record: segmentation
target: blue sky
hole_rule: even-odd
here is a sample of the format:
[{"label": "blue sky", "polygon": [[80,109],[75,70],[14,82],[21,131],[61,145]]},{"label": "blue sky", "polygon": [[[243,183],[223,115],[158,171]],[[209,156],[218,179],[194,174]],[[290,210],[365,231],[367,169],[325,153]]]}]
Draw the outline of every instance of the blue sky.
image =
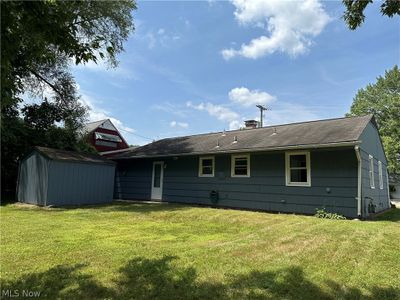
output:
[{"label": "blue sky", "polygon": [[377,3],[367,8],[365,24],[355,31],[348,30],[341,18],[343,7],[340,2],[320,2],[313,0],[304,3],[286,1],[237,0],[230,2],[225,1],[167,2],[143,1],[138,3],[138,9],[133,13],[136,29],[125,44],[125,52],[119,55],[119,68],[111,69],[101,63],[74,67],[73,71],[79,86],[83,101],[91,107],[90,120],[110,117],[130,144],[145,144],[152,140],[167,137],[233,129],[241,125],[243,120],[258,118],[260,113],[254,104],[266,104],[271,110],[265,113],[265,124],[278,124],[343,116],[349,109],[355,93],[399,62],[399,20],[382,17]]}]

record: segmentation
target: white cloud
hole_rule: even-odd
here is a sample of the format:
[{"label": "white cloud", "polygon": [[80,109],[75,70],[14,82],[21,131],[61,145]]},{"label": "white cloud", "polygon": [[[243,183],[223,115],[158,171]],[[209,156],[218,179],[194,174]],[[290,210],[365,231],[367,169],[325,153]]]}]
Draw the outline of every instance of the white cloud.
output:
[{"label": "white cloud", "polygon": [[180,34],[164,28],[154,29],[155,28],[146,29],[144,25],[141,25],[139,29],[136,30],[135,38],[144,42],[149,50],[158,49],[159,46],[163,47],[168,48],[172,46],[181,39]]},{"label": "white cloud", "polygon": [[232,89],[229,93],[229,99],[234,102],[246,107],[248,107],[253,106],[258,104],[263,105],[270,103],[275,100],[276,100],[276,97],[269,94],[269,93],[257,90],[250,90],[244,87],[239,87]]},{"label": "white cloud", "polygon": [[236,9],[234,13],[235,17],[240,24],[245,25],[249,24],[259,27],[264,27],[268,33],[252,40],[248,44],[244,44],[238,49],[231,48],[222,50],[221,53],[224,59],[228,60],[236,56],[241,56],[254,59],[277,52],[285,53],[293,57],[306,53],[313,42],[312,38],[320,34],[331,19],[325,11],[319,0],[292,1],[272,0],[233,0],[232,2]]},{"label": "white cloud", "polygon": [[187,107],[188,107],[201,111],[205,111],[211,116],[215,117],[219,120],[221,121],[228,122],[229,124],[229,129],[236,129],[240,127],[241,123],[239,114],[233,111],[228,108],[221,105],[216,105],[208,102],[206,103],[201,103],[197,105],[196,105],[191,102],[187,102]]},{"label": "white cloud", "polygon": [[154,35],[153,32],[147,32],[144,37],[145,41],[146,40],[148,44],[148,49],[153,49],[155,46],[157,42],[157,40]]},{"label": "white cloud", "polygon": [[189,124],[184,122],[178,122],[174,120],[175,121],[171,121],[170,123],[170,127],[175,127],[188,128],[189,126]]},{"label": "white cloud", "polygon": [[81,97],[80,99],[81,103],[89,108],[89,122],[102,120],[105,119],[110,119],[112,123],[116,126],[118,130],[123,131],[121,132],[124,136],[125,134],[126,133],[134,133],[136,130],[128,126],[127,126],[120,120],[111,116],[110,112],[106,110],[101,108],[97,105],[95,100],[88,95],[82,92],[81,93]]}]

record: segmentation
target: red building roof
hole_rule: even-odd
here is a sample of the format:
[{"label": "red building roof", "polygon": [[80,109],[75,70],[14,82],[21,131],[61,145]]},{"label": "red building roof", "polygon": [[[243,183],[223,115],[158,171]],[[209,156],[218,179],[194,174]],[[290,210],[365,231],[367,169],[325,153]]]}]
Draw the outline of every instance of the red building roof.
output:
[{"label": "red building roof", "polygon": [[114,125],[108,118],[103,120],[97,121],[86,124],[85,131],[87,138],[88,142],[96,148],[100,153],[109,151],[118,150],[129,148],[129,146],[123,137],[118,130]]}]

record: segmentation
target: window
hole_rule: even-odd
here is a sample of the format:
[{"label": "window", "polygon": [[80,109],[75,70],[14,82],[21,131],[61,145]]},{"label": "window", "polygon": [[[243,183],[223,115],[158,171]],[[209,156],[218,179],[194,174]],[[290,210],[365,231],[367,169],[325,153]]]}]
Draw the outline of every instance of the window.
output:
[{"label": "window", "polygon": [[215,165],[214,161],[214,157],[200,157],[199,162],[199,177],[214,177],[214,165]]},{"label": "window", "polygon": [[115,148],[117,148],[117,143],[106,141],[100,140],[96,140],[95,143],[97,145],[110,147]]},{"label": "window", "polygon": [[287,152],[285,157],[286,167],[286,186],[311,186],[310,165],[310,152]]},{"label": "window", "polygon": [[250,177],[250,155],[246,154],[248,155],[232,155],[231,160],[231,177]]},{"label": "window", "polygon": [[373,190],[375,188],[374,177],[374,159],[372,155],[369,155],[369,176],[370,182],[370,186]]},{"label": "window", "polygon": [[378,165],[379,179],[379,183],[380,189],[383,189],[383,180],[382,165],[381,161],[378,161]]},{"label": "window", "polygon": [[104,140],[114,142],[122,142],[122,140],[119,136],[110,134],[103,133],[99,132],[95,132],[95,136],[96,140]]}]

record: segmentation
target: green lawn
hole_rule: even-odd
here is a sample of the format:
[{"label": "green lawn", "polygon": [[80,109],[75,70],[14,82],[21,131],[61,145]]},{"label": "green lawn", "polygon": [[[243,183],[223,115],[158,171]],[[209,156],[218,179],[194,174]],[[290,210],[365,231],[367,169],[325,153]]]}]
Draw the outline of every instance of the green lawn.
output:
[{"label": "green lawn", "polygon": [[400,299],[400,209],[394,210],[373,221],[343,221],[318,219],[314,217],[206,208],[164,204],[131,204],[119,203],[114,205],[71,209],[47,209],[21,205],[1,206],[1,281],[3,293],[6,289],[40,291],[43,298],[94,299],[205,299],[248,298],[275,299]]}]

